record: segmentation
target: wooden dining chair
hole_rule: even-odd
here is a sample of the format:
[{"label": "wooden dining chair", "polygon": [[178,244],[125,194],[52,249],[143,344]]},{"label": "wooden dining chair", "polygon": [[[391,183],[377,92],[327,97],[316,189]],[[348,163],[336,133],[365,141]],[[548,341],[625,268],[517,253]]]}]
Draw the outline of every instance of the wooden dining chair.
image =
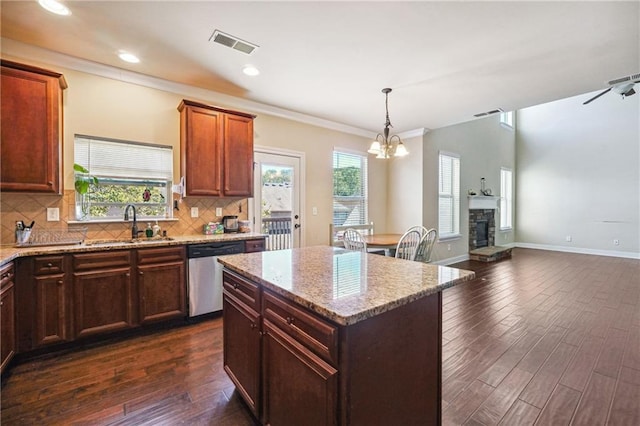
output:
[{"label": "wooden dining chair", "polygon": [[352,228],[349,228],[344,231],[343,237],[344,247],[349,250],[367,252],[367,244],[363,237],[361,233],[356,230]]},{"label": "wooden dining chair", "polygon": [[423,236],[418,247],[415,260],[421,262],[428,263],[431,261],[431,257],[434,245],[437,238],[437,230],[434,228],[428,230]]},{"label": "wooden dining chair", "polygon": [[409,230],[403,234],[398,243],[396,249],[395,257],[408,260],[415,260],[415,255],[416,257],[418,247],[421,240],[421,236],[419,230]]}]

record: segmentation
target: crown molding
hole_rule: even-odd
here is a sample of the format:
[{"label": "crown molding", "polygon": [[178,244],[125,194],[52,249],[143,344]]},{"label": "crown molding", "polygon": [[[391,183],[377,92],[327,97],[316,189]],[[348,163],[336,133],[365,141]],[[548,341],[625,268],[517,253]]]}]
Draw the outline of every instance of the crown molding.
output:
[{"label": "crown molding", "polygon": [[407,139],[417,137],[421,137],[427,134],[427,132],[431,129],[425,128],[420,128],[416,129],[403,132],[397,135],[402,139]]},{"label": "crown molding", "polygon": [[305,114],[228,95],[214,91],[171,81],[94,62],[64,54],[6,38],[0,38],[0,43],[2,54],[21,59],[40,62],[119,81],[159,90],[227,106],[236,109],[247,110],[255,114],[261,113],[273,116],[371,139],[375,138],[376,133],[362,129]]}]

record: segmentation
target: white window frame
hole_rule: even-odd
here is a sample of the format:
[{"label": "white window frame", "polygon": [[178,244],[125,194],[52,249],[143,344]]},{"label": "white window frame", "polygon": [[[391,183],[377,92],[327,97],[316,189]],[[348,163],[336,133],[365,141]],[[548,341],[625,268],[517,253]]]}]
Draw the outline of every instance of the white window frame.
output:
[{"label": "white window frame", "polygon": [[498,229],[505,231],[513,229],[513,172],[511,168],[501,167],[500,172],[501,189],[500,194],[500,228]]},{"label": "white window frame", "polygon": [[[439,240],[447,240],[460,238],[460,156],[455,153],[440,151],[438,158],[438,228]],[[449,163],[451,173],[446,176],[443,166],[445,163]],[[448,203],[450,212],[443,215],[443,211]]]},{"label": "white window frame", "polygon": [[501,112],[500,115],[500,125],[504,127],[509,129],[513,129],[515,128],[514,117],[515,116],[514,111],[509,111],[507,112]]},{"label": "white window frame", "polygon": [[[332,214],[332,223],[335,225],[366,225],[369,223],[368,216],[368,159],[366,153],[335,147],[332,154],[332,199],[333,203]],[[336,215],[336,206],[346,199],[344,198],[341,199],[335,195],[335,185],[333,177],[333,171],[336,166],[336,156],[345,156],[346,161],[350,156],[353,159],[359,159],[361,172],[361,188],[362,196],[354,198],[362,198],[362,205],[364,209],[364,214],[361,214],[358,221],[353,221],[354,217],[349,217],[345,223],[336,223],[335,219]],[[345,197],[348,198],[353,198],[355,197]]]},{"label": "white window frame", "polygon": [[[122,220],[124,208],[127,204],[133,204],[138,211],[137,220],[160,220],[173,218],[172,197],[173,159],[173,148],[168,146],[76,134],[74,138],[74,162],[88,170],[88,175],[97,178],[98,184],[126,187],[136,187],[147,186],[152,189],[150,198],[145,198],[146,194],[140,193],[140,200],[124,202],[98,202],[92,201],[92,192],[96,187],[92,184],[84,197],[75,191],[76,219],[85,222],[109,222]],[[107,216],[91,216],[91,206],[107,209]],[[145,209],[151,211],[163,209],[163,214],[145,214]],[[76,179],[87,175],[76,171],[74,175]],[[85,212],[82,211],[83,199],[85,204]],[[87,202],[89,205],[87,213]],[[159,188],[158,192],[154,193]]]}]

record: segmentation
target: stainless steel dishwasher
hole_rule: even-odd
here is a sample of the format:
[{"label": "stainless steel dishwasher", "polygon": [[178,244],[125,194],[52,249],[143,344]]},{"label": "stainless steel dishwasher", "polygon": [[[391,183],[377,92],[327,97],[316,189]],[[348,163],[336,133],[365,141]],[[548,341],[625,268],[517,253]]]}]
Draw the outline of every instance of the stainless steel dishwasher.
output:
[{"label": "stainless steel dishwasher", "polygon": [[189,313],[190,317],[214,312],[221,311],[223,306],[222,297],[222,265],[217,262],[217,256],[240,253],[245,251],[244,241],[232,241],[230,242],[215,242],[191,245],[187,246],[188,268],[188,285]]}]

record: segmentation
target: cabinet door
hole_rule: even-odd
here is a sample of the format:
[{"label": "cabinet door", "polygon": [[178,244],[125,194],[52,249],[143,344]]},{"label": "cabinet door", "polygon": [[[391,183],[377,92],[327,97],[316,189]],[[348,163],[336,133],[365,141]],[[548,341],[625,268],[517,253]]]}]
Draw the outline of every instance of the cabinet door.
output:
[{"label": "cabinet door", "polygon": [[332,367],[268,321],[264,319],[263,360],[263,424],[284,425],[333,425],[337,423],[337,370]]},{"label": "cabinet door", "polygon": [[[62,96],[61,87],[67,86],[60,74],[40,70],[42,73],[6,66],[9,62],[3,61],[1,83],[1,138],[0,190],[8,191],[52,193],[61,194],[61,132]],[[31,67],[14,64],[23,68]]]},{"label": "cabinet door", "polygon": [[186,317],[185,286],[185,268],[183,260],[169,263],[144,265],[138,267],[139,314],[141,324],[174,318]]},{"label": "cabinet door", "polygon": [[260,350],[260,329],[259,324],[260,318],[259,314],[246,306],[229,295],[225,290],[223,300],[223,328],[224,368],[247,404],[255,416],[259,418],[260,364],[261,355]]},{"label": "cabinet door", "polygon": [[213,110],[197,107],[186,106],[181,112],[181,175],[185,176],[186,196],[222,196],[221,172],[222,162],[222,113]]},{"label": "cabinet door", "polygon": [[129,328],[135,325],[134,309],[131,273],[131,268],[125,267],[111,269],[97,270],[90,272],[75,272],[73,278],[75,321],[75,336],[78,338],[91,335]]},{"label": "cabinet door", "polygon": [[41,276],[35,276],[36,295],[35,306],[36,304],[35,321],[35,336],[34,345],[39,346],[66,341],[67,339],[67,301],[64,274]]},{"label": "cabinet door", "polygon": [[224,173],[224,196],[232,196],[253,197],[253,119],[248,117],[232,115],[224,115],[224,163],[222,169]]},{"label": "cabinet door", "polygon": [[12,281],[3,286],[0,296],[0,311],[1,331],[0,350],[1,354],[0,361],[0,372],[4,371],[15,353],[16,349],[15,311],[15,304],[14,285]]}]

